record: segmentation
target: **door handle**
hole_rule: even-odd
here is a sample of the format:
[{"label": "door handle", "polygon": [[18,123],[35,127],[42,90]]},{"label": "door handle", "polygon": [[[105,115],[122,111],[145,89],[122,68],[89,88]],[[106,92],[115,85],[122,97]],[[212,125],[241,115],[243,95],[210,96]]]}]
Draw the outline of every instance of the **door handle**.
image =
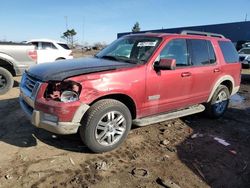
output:
[{"label": "door handle", "polygon": [[185,72],[181,73],[181,76],[184,77],[190,77],[191,75],[191,73],[189,72]]},{"label": "door handle", "polygon": [[215,73],[222,71],[218,68],[215,68],[214,70],[214,74]]}]

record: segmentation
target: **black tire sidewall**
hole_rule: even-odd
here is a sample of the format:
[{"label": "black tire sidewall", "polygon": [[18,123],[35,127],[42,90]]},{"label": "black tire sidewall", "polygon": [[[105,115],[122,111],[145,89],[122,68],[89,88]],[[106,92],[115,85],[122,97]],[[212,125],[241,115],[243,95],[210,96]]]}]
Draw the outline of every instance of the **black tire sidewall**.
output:
[{"label": "black tire sidewall", "polygon": [[0,75],[1,75],[5,78],[7,83],[5,87],[1,89],[0,90],[0,95],[6,94],[13,86],[14,82],[13,78],[11,74],[8,70],[5,69],[0,67]]},{"label": "black tire sidewall", "polygon": [[[209,105],[210,105],[210,116],[214,118],[218,118],[222,116],[223,116],[227,109],[229,104],[229,99],[230,95],[229,91],[227,87],[223,85],[220,85],[216,90],[213,96]],[[217,99],[218,95],[221,91],[225,91],[227,95],[227,103],[225,109],[222,113],[216,113],[218,112],[214,109],[216,108],[214,105]]]},{"label": "black tire sidewall", "polygon": [[[87,120],[89,118],[87,117],[83,119],[82,125],[80,128],[80,134],[83,141],[91,151],[97,153],[110,151],[118,147],[126,138],[131,128],[132,120],[130,112],[126,106],[123,103],[113,100],[116,101],[109,106],[105,106],[101,109],[94,112],[94,116],[93,113],[91,119]],[[122,137],[118,142],[113,145],[109,146],[104,146],[98,143],[98,142],[95,138],[95,133],[96,127],[98,123],[103,116],[105,114],[109,112],[110,111],[117,111],[121,113],[124,117],[126,121],[126,129]],[[90,111],[95,110],[96,107],[97,109],[99,104],[95,105],[89,109]],[[88,124],[84,124],[87,122],[88,120]]]}]

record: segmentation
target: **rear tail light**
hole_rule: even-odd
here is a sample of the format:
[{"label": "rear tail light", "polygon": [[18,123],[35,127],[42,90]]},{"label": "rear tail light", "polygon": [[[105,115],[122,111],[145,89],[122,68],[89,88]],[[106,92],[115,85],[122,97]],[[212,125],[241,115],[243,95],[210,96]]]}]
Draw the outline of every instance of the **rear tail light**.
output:
[{"label": "rear tail light", "polygon": [[69,56],[73,56],[73,52],[71,51],[69,54]]},{"label": "rear tail light", "polygon": [[37,60],[37,51],[35,50],[30,50],[29,52],[28,50],[28,55],[32,60],[36,62]]}]

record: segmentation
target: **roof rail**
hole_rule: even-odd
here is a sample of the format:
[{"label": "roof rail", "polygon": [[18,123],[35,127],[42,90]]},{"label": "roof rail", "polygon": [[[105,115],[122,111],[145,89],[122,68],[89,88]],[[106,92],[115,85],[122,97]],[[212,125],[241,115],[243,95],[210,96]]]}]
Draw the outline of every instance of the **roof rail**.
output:
[{"label": "roof rail", "polygon": [[193,35],[197,35],[206,36],[212,37],[225,38],[223,35],[214,33],[205,32],[197,31],[188,30],[184,30],[179,34],[185,35],[189,35],[189,34]]}]

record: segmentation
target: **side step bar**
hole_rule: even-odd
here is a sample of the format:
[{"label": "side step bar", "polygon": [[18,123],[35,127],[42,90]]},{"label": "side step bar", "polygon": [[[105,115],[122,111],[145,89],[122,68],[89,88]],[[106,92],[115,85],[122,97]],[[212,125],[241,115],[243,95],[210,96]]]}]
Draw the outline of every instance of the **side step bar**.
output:
[{"label": "side step bar", "polygon": [[181,117],[186,116],[197,113],[201,112],[205,110],[205,106],[201,104],[193,106],[187,108],[176,111],[163,114],[152,116],[147,117],[139,119],[137,119],[133,120],[133,124],[139,126],[144,126],[148,125],[165,121]]}]

